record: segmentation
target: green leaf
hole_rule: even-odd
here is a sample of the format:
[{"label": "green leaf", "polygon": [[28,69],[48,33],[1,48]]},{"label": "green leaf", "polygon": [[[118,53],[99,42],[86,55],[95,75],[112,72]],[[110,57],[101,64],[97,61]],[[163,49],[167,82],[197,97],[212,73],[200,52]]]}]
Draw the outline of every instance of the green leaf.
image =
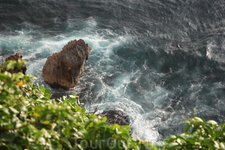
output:
[{"label": "green leaf", "polygon": [[119,135],[124,139],[129,139],[130,136],[128,135],[130,134],[122,133]]},{"label": "green leaf", "polygon": [[224,150],[225,148],[225,143],[221,142],[219,143],[221,148],[222,149]]},{"label": "green leaf", "polygon": [[120,127],[118,124],[113,124],[112,129],[116,129]]},{"label": "green leaf", "polygon": [[184,132],[187,133],[189,130],[191,126],[192,125],[188,124],[185,126]]},{"label": "green leaf", "polygon": [[192,120],[196,122],[203,122],[203,120],[202,119],[198,117],[194,117]]},{"label": "green leaf", "polygon": [[9,107],[9,109],[12,113],[17,114],[19,113],[19,111],[12,107]]},{"label": "green leaf", "polygon": [[191,133],[195,133],[199,128],[200,125],[198,124],[196,125],[192,128]]},{"label": "green leaf", "polygon": [[60,140],[65,144],[67,148],[72,148],[71,144],[67,138],[63,137],[61,137]]},{"label": "green leaf", "polygon": [[185,123],[190,124],[190,121],[188,120],[184,120],[186,121],[182,121],[181,123]]},{"label": "green leaf", "polygon": [[51,136],[47,130],[45,129],[41,129],[41,132],[45,138],[51,138]]},{"label": "green leaf", "polygon": [[212,120],[208,120],[210,121],[205,122],[210,124],[213,125],[218,125],[216,121]]},{"label": "green leaf", "polygon": [[177,150],[181,148],[182,147],[177,144],[179,143],[173,142],[171,144],[170,142],[168,146],[167,144],[169,150]]},{"label": "green leaf", "polygon": [[10,114],[9,109],[5,107],[1,107],[3,108],[0,108],[0,112],[1,110],[3,114],[4,112],[4,115]]},{"label": "green leaf", "polygon": [[121,142],[124,150],[128,150],[128,147],[126,142],[122,140]]},{"label": "green leaf", "polygon": [[205,125],[204,127],[205,131],[207,134],[208,135],[211,137],[213,135],[213,131],[212,127]]},{"label": "green leaf", "polygon": [[10,60],[12,61],[8,61],[3,65],[5,65],[5,69],[8,70],[16,68],[15,67],[16,61],[14,60]]},{"label": "green leaf", "polygon": [[47,144],[46,143],[46,142],[45,138],[41,137],[37,140],[43,145]]},{"label": "green leaf", "polygon": [[110,127],[112,125],[107,122],[101,122],[96,126],[101,127]]},{"label": "green leaf", "polygon": [[213,143],[207,140],[202,142],[201,141],[201,145],[205,147],[207,147],[207,149],[214,149],[214,147]]},{"label": "green leaf", "polygon": [[0,80],[9,80],[10,78],[11,77],[7,74],[9,73],[0,73]]},{"label": "green leaf", "polygon": [[216,141],[214,141],[214,146],[216,149],[220,149],[220,144]]},{"label": "green leaf", "polygon": [[57,141],[53,140],[51,140],[51,149],[53,150],[57,150],[62,149],[62,145]]}]

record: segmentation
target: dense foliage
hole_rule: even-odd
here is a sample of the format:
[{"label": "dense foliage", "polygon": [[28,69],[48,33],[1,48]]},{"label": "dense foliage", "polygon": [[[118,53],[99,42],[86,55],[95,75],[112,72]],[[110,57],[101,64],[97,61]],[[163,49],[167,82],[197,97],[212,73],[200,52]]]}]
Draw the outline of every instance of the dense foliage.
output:
[{"label": "dense foliage", "polygon": [[183,123],[187,123],[187,124],[184,130],[184,133],[180,135],[173,135],[164,141],[164,149],[173,150],[225,150],[225,124],[219,125],[214,121],[213,120],[205,121],[203,119],[196,117],[195,117],[183,122]]},{"label": "dense foliage", "polygon": [[[18,150],[29,149],[34,149],[38,150],[43,149],[72,149],[77,150],[86,149],[112,149],[116,150],[123,149],[139,149],[143,150],[148,149],[157,150],[155,149],[172,150],[203,150],[225,150],[225,125],[219,125],[214,121],[205,121],[197,117],[195,117],[183,122],[183,123],[187,123],[184,133],[180,135],[173,135],[164,141],[162,145],[156,147],[145,141],[133,139],[130,135],[130,126],[120,126],[116,124],[110,124],[106,122],[107,118],[105,117],[100,117],[89,113],[85,113],[85,109],[81,107],[76,95],[72,95],[68,97],[63,97],[59,99],[51,99],[50,90],[46,89],[42,86],[32,84],[32,80],[33,76],[27,75],[20,73],[12,74],[8,72],[0,73],[0,114],[1,118],[0,123],[0,149],[14,149]],[[7,71],[16,67],[21,67],[22,62],[10,61],[0,67],[4,67]]]},{"label": "dense foliage", "polygon": [[[132,139],[130,135],[130,126],[120,126],[116,124],[110,124],[106,122],[107,118],[85,113],[85,109],[81,107],[76,95],[61,98],[56,100],[51,98],[50,90],[46,89],[42,86],[32,84],[31,80],[33,77],[29,75],[25,75],[21,73],[12,74],[7,72],[0,73],[0,113],[1,117],[0,124],[0,150],[9,149],[15,149],[19,150],[26,149],[73,149],[113,149],[117,150],[122,149],[147,149],[147,147],[155,148],[149,144],[149,143]],[[12,61],[5,64],[3,67],[7,69],[12,69],[15,67],[20,67],[16,61]]]}]

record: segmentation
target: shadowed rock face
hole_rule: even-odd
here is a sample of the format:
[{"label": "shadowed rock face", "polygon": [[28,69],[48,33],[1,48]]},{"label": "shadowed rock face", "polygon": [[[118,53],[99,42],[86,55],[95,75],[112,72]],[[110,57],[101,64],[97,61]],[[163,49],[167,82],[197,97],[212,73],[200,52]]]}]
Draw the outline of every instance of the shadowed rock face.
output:
[{"label": "shadowed rock face", "polygon": [[[5,59],[5,63],[6,62],[10,60],[14,60],[17,61],[22,60],[22,54],[20,53],[16,53],[15,55],[11,55]],[[16,68],[12,70],[8,70],[8,72],[12,73],[16,73],[21,72],[24,74],[26,74],[26,71],[27,69],[25,64],[24,63],[20,69],[18,68]],[[4,72],[5,70],[6,69],[2,69],[1,72]],[[1,66],[5,64],[3,62],[3,64]]]},{"label": "shadowed rock face", "polygon": [[119,110],[108,110],[110,111],[105,111],[102,113],[97,115],[104,117],[103,116],[107,117],[107,122],[109,122],[111,124],[127,125],[129,125],[129,120],[128,116],[121,111]]},{"label": "shadowed rock face", "polygon": [[79,40],[74,40],[69,42],[68,44],[63,47],[62,51],[58,53],[54,53],[52,56],[48,57],[48,58],[43,68],[42,73],[42,78],[43,76],[45,82],[54,88],[61,88],[68,89],[74,87],[77,83],[80,77],[84,70],[84,66],[86,61],[88,58],[90,51],[90,47],[81,39]]}]

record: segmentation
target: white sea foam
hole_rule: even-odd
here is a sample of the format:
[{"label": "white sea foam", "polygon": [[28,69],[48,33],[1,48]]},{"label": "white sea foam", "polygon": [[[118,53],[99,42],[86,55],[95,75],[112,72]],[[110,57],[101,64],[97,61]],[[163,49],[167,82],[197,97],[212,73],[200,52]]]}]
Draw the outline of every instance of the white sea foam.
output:
[{"label": "white sea foam", "polygon": [[220,40],[222,40],[222,42],[219,42],[212,39],[212,40],[207,41],[207,44],[206,55],[209,59],[220,62],[221,63],[225,63],[225,58],[224,60],[225,54],[225,39],[221,38]]}]

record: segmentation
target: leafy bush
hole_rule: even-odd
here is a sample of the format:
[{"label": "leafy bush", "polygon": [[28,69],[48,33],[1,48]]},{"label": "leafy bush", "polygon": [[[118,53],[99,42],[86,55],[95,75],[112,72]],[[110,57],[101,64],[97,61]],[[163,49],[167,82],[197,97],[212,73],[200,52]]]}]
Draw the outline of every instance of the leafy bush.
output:
[{"label": "leafy bush", "polygon": [[[106,122],[107,118],[85,113],[85,109],[81,107],[76,95],[72,95],[68,97],[63,97],[56,100],[51,98],[50,90],[46,89],[42,86],[32,84],[32,80],[33,76],[20,73],[12,74],[8,72],[0,73],[0,114],[1,118],[0,123],[0,150],[9,149],[14,149],[18,150],[29,149],[38,149],[36,150],[45,149],[72,149],[76,150],[83,149],[113,149],[117,150],[122,149],[147,149],[150,147],[153,149],[157,149],[147,142],[132,139],[130,135],[130,126],[120,126],[116,124],[110,124]],[[11,61],[6,63],[3,67],[7,69],[12,69],[15,67],[21,67],[22,62]]]},{"label": "leafy bush", "polygon": [[225,150],[225,124],[219,125],[214,121],[213,120],[205,121],[198,117],[195,117],[183,122],[183,123],[187,123],[187,124],[184,130],[184,133],[179,135],[173,135],[164,141],[164,144],[163,149],[168,150]]}]

